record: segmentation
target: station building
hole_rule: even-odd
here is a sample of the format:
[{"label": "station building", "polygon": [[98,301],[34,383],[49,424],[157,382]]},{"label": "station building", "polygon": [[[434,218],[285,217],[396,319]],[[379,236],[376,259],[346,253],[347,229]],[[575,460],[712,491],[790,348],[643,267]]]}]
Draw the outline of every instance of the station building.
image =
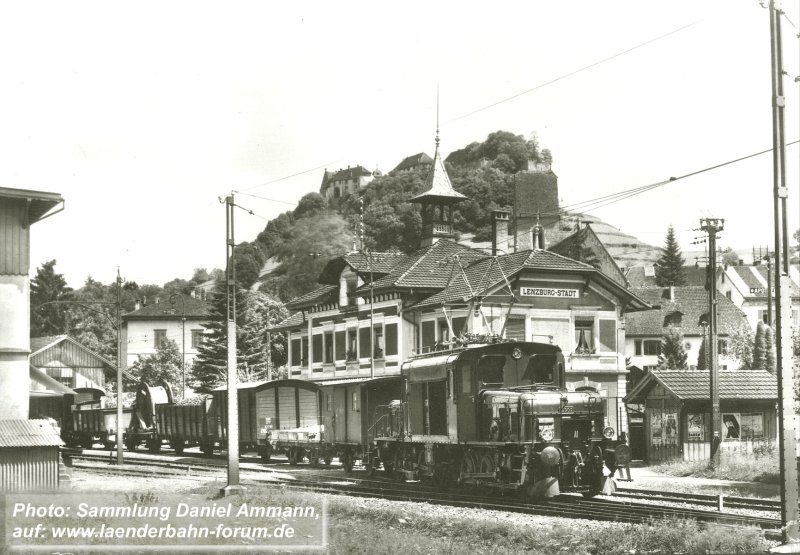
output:
[{"label": "station building", "polygon": [[[286,303],[291,315],[276,328],[287,332],[289,348],[288,377],[323,382],[357,383],[371,377],[398,375],[403,361],[416,354],[455,348],[462,338],[498,337],[558,344],[565,355],[568,386],[572,388],[591,386],[608,398],[607,423],[619,432],[628,430],[623,398],[627,394],[623,323],[627,312],[649,308],[648,304],[627,289],[623,275],[590,231],[580,230],[581,249],[563,241],[547,250],[541,226],[534,226],[521,250],[492,254],[457,243],[453,227],[453,206],[466,198],[453,189],[439,152],[437,135],[436,151],[424,192],[411,200],[421,205],[422,241],[420,249],[410,254],[351,252],[330,260],[318,278],[319,288]],[[508,212],[496,211],[494,247],[509,244]],[[592,251],[591,264],[559,253]]]}]

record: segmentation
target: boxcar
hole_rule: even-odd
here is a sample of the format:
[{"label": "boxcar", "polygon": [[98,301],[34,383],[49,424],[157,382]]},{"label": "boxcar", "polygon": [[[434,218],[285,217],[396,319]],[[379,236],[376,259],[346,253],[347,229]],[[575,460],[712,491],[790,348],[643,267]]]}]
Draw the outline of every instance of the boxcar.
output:
[{"label": "boxcar", "polygon": [[355,461],[361,460],[370,471],[373,467],[373,463],[375,452],[375,438],[395,434],[401,426],[399,408],[402,396],[401,378],[397,376],[370,379],[338,380],[326,382],[319,382],[319,394],[323,428],[322,451],[327,462],[334,456],[338,457],[347,472],[351,471]]},{"label": "boxcar", "polygon": [[269,460],[273,453],[285,453],[290,464],[296,464],[308,456],[312,462],[317,462],[322,455],[320,451],[320,442],[323,434],[317,393],[319,388],[314,382],[294,379],[285,379],[263,383],[253,389],[254,414],[256,422],[259,452],[265,462]]}]

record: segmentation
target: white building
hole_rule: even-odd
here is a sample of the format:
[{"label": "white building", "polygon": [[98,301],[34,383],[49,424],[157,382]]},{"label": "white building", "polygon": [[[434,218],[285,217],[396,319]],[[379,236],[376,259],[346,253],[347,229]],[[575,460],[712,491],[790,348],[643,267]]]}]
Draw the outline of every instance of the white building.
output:
[{"label": "white building", "polygon": [[[723,270],[718,271],[717,277],[718,291],[729,299],[744,312],[750,325],[754,329],[759,321],[769,324],[774,324],[775,301],[774,296],[775,268],[769,269],[766,264],[748,266],[744,265],[728,266]],[[797,266],[790,266],[789,275],[792,281],[792,323],[796,328],[800,323],[800,273]],[[769,322],[769,300],[768,291],[772,293],[772,322]]]},{"label": "white building", "polygon": [[[654,309],[640,312],[629,312],[626,317],[625,330],[626,354],[630,359],[631,365],[644,370],[657,368],[662,337],[669,326],[674,326],[680,330],[684,338],[684,347],[687,353],[687,363],[690,369],[697,368],[699,351],[707,328],[703,327],[702,322],[708,322],[708,294],[703,286],[685,286],[681,287],[650,288],[632,289],[633,293],[654,307]],[[734,370],[739,368],[738,361],[727,356],[729,336],[741,326],[749,326],[743,312],[729,299],[718,293],[717,311],[719,344],[718,348],[720,369]]]},{"label": "white building", "polygon": [[173,340],[183,354],[184,362],[188,370],[196,355],[210,316],[210,303],[190,296],[179,296],[174,303],[157,299],[155,303],[142,307],[137,304],[137,309],[122,316],[122,359],[124,367],[129,367],[142,356],[155,354],[159,345],[166,340]]}]

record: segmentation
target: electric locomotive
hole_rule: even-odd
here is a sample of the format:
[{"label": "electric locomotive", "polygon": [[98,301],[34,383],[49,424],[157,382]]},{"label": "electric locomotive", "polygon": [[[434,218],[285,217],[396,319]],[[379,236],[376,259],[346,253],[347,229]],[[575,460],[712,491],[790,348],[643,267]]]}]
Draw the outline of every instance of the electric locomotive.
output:
[{"label": "electric locomotive", "polygon": [[569,392],[565,387],[564,358],[559,347],[547,344],[523,342],[497,342],[491,344],[469,345],[457,349],[418,356],[405,362],[402,367],[404,398],[397,405],[404,424],[399,434],[376,438],[374,456],[368,467],[375,468],[381,463],[388,474],[400,480],[413,479],[429,480],[442,485],[458,484],[486,489],[517,490],[528,498],[550,497],[564,491],[580,492],[588,496],[614,491],[611,476],[617,467],[630,461],[630,449],[622,442],[614,439],[615,430],[605,426],[605,399],[591,387]]}]

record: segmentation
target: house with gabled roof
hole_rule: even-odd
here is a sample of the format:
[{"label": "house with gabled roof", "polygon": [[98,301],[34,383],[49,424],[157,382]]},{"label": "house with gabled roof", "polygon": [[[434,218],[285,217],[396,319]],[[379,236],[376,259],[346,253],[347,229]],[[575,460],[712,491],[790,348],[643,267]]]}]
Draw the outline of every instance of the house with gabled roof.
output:
[{"label": "house with gabled roof", "polygon": [[[632,288],[656,288],[661,287],[656,284],[656,279],[655,266],[652,264],[639,264],[628,268],[625,272],[625,276]],[[696,264],[683,266],[684,274],[686,278],[685,286],[705,286],[707,282],[707,267]]]},{"label": "house with gabled roof", "polygon": [[[658,357],[661,352],[661,342],[666,330],[671,326],[680,330],[684,339],[684,348],[687,353],[687,363],[690,368],[698,368],[698,356],[704,335],[709,333],[703,323],[708,323],[708,293],[703,286],[683,286],[681,287],[649,288],[632,289],[632,292],[652,306],[652,310],[642,311],[629,314],[625,320],[625,351],[630,360],[631,365],[643,370],[655,369],[658,365]],[[729,338],[742,326],[749,328],[745,315],[732,301],[718,292],[717,297],[717,312],[719,368],[733,370],[739,368],[739,361],[728,355]]]},{"label": "house with gabled roof", "polygon": [[627,312],[650,307],[626,288],[619,275],[608,275],[600,268],[544,249],[541,234],[531,241],[532,248],[494,255],[456,242],[452,220],[453,206],[466,197],[454,190],[441,159],[437,132],[435,154],[424,192],[411,200],[421,204],[422,232],[421,249],[409,254],[351,252],[329,261],[319,277],[319,288],[286,303],[291,315],[276,328],[287,333],[289,346],[289,377],[317,381],[361,380],[376,376],[399,375],[402,361],[416,354],[452,349],[468,337],[497,336],[513,339],[559,344],[566,358],[566,370],[569,388],[593,386],[608,398],[608,423],[618,431],[626,431],[625,409],[622,400],[627,391],[622,320]]},{"label": "house with gabled roof", "polygon": [[326,169],[324,170],[323,177],[320,188],[320,194],[327,200],[340,198],[358,191],[363,188],[377,176],[380,172],[371,172],[362,166],[359,165],[342,169],[335,172],[330,172]]},{"label": "house with gabled roof", "polygon": [[414,155],[409,156],[403,159],[390,173],[390,175],[396,175],[406,173],[411,173],[418,172],[427,174],[430,170],[434,161],[430,156],[423,152],[421,152]]},{"label": "house with gabled roof", "polygon": [[[645,461],[654,462],[677,458],[685,460],[705,460],[709,458],[711,443],[711,405],[709,393],[709,371],[651,370],[625,397],[626,404],[644,407],[644,433],[640,435],[644,445]],[[719,371],[720,420],[715,428],[720,430],[720,447],[723,451],[732,450],[748,452],[765,444],[774,444],[777,437],[777,420],[776,403],[778,394],[776,377],[764,370]]]},{"label": "house with gabled roof", "polygon": [[107,376],[114,376],[116,372],[116,363],[87,348],[73,338],[67,335],[35,337],[30,338],[31,350],[29,359],[32,366],[69,388],[92,388],[106,390]]},{"label": "house with gabled roof", "polygon": [[152,304],[144,305],[137,302],[134,311],[122,315],[122,355],[123,367],[129,367],[138,360],[139,356],[153,355],[163,342],[170,340],[175,342],[182,354],[186,368],[190,366],[198,352],[198,348],[203,339],[211,313],[211,302],[187,295],[181,295],[164,302],[158,297]]},{"label": "house with gabled roof", "polygon": [[[727,266],[717,271],[717,283],[718,291],[729,299],[745,313],[748,321],[754,330],[759,321],[773,326],[775,322],[774,308],[775,304],[775,269],[765,263],[764,264]],[[797,266],[790,266],[792,313],[786,316],[791,318],[792,324],[796,329],[800,328],[800,272]],[[772,318],[770,323],[770,313]]]}]

